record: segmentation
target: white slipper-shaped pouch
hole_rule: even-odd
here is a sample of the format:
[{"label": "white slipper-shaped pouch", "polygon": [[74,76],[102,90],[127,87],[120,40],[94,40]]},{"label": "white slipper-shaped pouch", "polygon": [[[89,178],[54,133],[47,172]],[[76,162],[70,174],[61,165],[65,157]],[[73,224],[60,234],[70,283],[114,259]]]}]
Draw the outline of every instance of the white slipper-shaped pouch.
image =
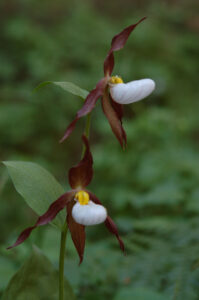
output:
[{"label": "white slipper-shaped pouch", "polygon": [[78,202],[74,205],[72,211],[72,215],[75,221],[80,224],[87,226],[94,225],[102,223],[106,220],[107,216],[107,211],[104,206],[97,204],[90,200],[87,205],[82,205]]},{"label": "white slipper-shaped pouch", "polygon": [[141,100],[151,94],[152,92],[155,88],[155,82],[151,79],[140,79],[142,80],[138,80],[132,81],[128,83],[119,83],[113,84],[111,83],[109,84],[110,88],[110,93],[114,101],[121,104],[128,104]]}]

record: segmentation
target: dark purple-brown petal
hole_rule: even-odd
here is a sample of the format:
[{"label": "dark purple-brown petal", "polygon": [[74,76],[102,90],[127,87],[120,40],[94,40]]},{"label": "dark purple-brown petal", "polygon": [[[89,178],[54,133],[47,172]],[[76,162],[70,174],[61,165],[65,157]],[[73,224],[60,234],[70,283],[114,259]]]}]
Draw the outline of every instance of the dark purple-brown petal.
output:
[{"label": "dark purple-brown petal", "polygon": [[121,32],[113,37],[111,44],[111,47],[104,62],[104,72],[105,76],[107,75],[111,75],[114,67],[114,56],[113,52],[116,51],[117,51],[123,48],[127,41],[129,36],[131,33],[139,23],[146,19],[146,17],[144,17],[135,24],[131,25],[127,27]]},{"label": "dark purple-brown petal", "polygon": [[70,169],[68,175],[70,186],[74,189],[78,188],[79,187],[83,188],[87,186],[90,182],[92,180],[93,174],[93,170],[92,166],[93,162],[92,155],[90,151],[88,140],[83,134],[82,139],[83,140],[85,147],[85,153],[83,159],[75,166]]},{"label": "dark purple-brown petal", "polygon": [[83,260],[85,245],[85,240],[86,236],[85,231],[85,226],[80,224],[76,223],[72,216],[72,210],[73,206],[75,203],[75,201],[71,201],[67,206],[67,221],[68,227],[70,231],[72,239],[79,256],[80,260],[79,264],[81,264]]},{"label": "dark purple-brown petal", "polygon": [[115,111],[114,107],[111,104],[111,100],[109,97],[108,91],[106,91],[102,99],[102,105],[103,111],[106,116],[108,120],[112,130],[118,140],[123,148],[125,148],[126,144],[127,143],[125,130],[123,129],[121,117],[121,110],[120,113],[120,117],[119,115],[119,111]]},{"label": "dark purple-brown petal", "polygon": [[[125,252],[125,249],[124,244],[122,240],[119,235],[117,227],[113,220],[112,220],[109,215],[105,221],[105,225],[111,233],[115,235],[119,243],[120,247],[123,252]],[[94,194],[87,190],[88,194],[89,194],[90,198],[94,203],[102,205],[101,201],[97,198]]]},{"label": "dark purple-brown petal", "polygon": [[105,222],[105,225],[111,233],[115,235],[118,240],[120,247],[123,252],[125,252],[125,249],[124,244],[122,240],[119,235],[117,227],[113,220],[109,217],[111,216],[108,216]]},{"label": "dark purple-brown petal", "polygon": [[100,80],[96,86],[96,88],[91,91],[88,95],[82,107],[77,113],[75,119],[70,123],[65,132],[64,135],[60,141],[61,142],[68,138],[73,131],[75,127],[77,121],[82,117],[86,115],[91,112],[94,108],[98,99],[103,95],[103,93],[106,83],[105,79],[104,78]]},{"label": "dark purple-brown petal", "polygon": [[61,196],[55,201],[51,204],[47,211],[41,216],[38,219],[34,226],[28,228],[23,231],[19,236],[15,243],[11,246],[6,249],[10,249],[19,245],[25,241],[30,235],[31,233],[36,227],[45,225],[52,221],[56,216],[67,204],[67,203],[71,201],[74,195],[74,191],[71,191],[67,192]]}]

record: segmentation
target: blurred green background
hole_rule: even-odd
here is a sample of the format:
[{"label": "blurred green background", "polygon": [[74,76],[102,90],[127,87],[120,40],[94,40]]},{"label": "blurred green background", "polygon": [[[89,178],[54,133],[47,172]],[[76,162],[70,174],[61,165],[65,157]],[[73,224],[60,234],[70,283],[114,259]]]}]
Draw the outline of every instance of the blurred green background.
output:
[{"label": "blurred green background", "polygon": [[[48,86],[33,94],[33,88],[43,81],[70,81],[90,91],[103,75],[103,61],[109,48],[112,36],[144,16],[149,16],[132,34],[125,48],[115,55],[116,63],[114,73],[122,76],[125,82],[148,77],[155,80],[157,87],[154,93],[145,100],[125,107],[125,117],[124,124],[128,139],[128,148],[124,153],[112,133],[99,104],[92,116],[91,145],[94,158],[95,176],[90,188],[103,202],[116,222],[126,245],[126,258],[121,254],[116,239],[105,230],[104,225],[88,228],[85,258],[82,266],[78,268],[78,258],[69,237],[65,268],[66,276],[74,288],[78,298],[83,300],[100,299],[129,300],[199,299],[199,153],[199,129],[198,125],[199,99],[199,2],[191,0],[184,1],[112,0],[79,1],[49,0],[0,0],[0,133],[1,139],[0,160],[25,160],[39,163],[53,173],[60,182],[68,189],[67,169],[78,162],[82,145],[80,139],[85,120],[79,122],[74,133],[67,141],[60,145],[58,141],[77,110],[82,104],[80,99],[65,92],[58,87]],[[0,169],[0,229],[0,294],[4,290],[10,279],[23,263],[30,253],[32,243],[40,247],[57,267],[59,244],[59,235],[53,227],[47,226],[35,231],[27,242],[14,250],[6,251],[5,248],[13,242],[20,231],[33,223],[36,217],[15,190],[3,165]]]}]

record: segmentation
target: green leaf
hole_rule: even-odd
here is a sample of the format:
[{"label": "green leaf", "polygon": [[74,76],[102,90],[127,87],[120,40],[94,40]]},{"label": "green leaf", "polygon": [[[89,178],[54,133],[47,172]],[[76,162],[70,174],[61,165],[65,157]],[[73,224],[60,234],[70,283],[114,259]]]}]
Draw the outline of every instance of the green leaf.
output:
[{"label": "green leaf", "polygon": [[72,94],[80,97],[84,99],[86,98],[89,92],[70,82],[61,82],[45,81],[37,86],[34,90],[35,92],[39,90],[41,88],[47,85],[52,84],[56,85],[60,87],[66,91]]},{"label": "green leaf", "polygon": [[0,266],[1,264],[0,272],[1,284],[0,289],[1,293],[6,287],[8,282],[11,278],[14,272],[16,272],[16,267],[13,262],[12,260],[7,257],[5,257],[2,255],[0,255]]},{"label": "green leaf", "polygon": [[[49,260],[38,248],[34,247],[33,251],[31,255],[24,264],[18,272],[13,276],[8,285],[3,295],[2,300],[37,300],[35,299],[44,300],[58,300],[58,273],[53,266]],[[76,298],[70,285],[68,281],[65,278],[64,288],[65,286],[64,300],[75,300]]]},{"label": "green leaf", "polygon": [[141,288],[140,286],[139,288],[127,287],[128,288],[123,288],[119,290],[119,291],[114,299],[115,300],[124,300],[122,299],[129,300],[135,299],[138,300],[168,300],[168,297],[160,294],[160,293],[154,291],[145,287]]},{"label": "green leaf", "polygon": [[[30,162],[16,161],[7,161],[3,162],[6,166],[10,176],[18,193],[23,197],[28,205],[39,215],[43,214],[47,210],[50,205],[54,201],[65,192],[63,188],[57,181],[54,176],[42,167],[35,163]],[[61,211],[53,221],[52,223],[59,227],[61,229],[65,221],[65,212]]]}]

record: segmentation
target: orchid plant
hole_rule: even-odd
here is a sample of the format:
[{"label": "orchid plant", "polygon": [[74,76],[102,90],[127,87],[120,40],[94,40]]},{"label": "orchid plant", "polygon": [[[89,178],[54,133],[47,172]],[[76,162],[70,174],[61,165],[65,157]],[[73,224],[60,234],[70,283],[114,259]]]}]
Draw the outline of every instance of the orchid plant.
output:
[{"label": "orchid plant", "polygon": [[[82,136],[83,144],[83,149],[82,158],[79,163],[71,168],[68,173],[68,180],[72,190],[64,192],[58,192],[56,198],[54,194],[50,201],[50,205],[46,212],[40,215],[35,225],[29,227],[22,232],[14,244],[7,249],[9,249],[17,246],[24,242],[35,228],[53,222],[62,210],[66,209],[65,220],[61,227],[61,237],[59,267],[59,299],[64,300],[64,260],[67,229],[69,229],[73,242],[79,256],[80,263],[82,263],[84,254],[85,242],[85,226],[89,226],[104,223],[110,232],[117,238],[120,248],[124,253],[124,244],[119,235],[118,230],[115,224],[108,214],[107,210],[102,204],[100,200],[90,191],[87,188],[93,177],[93,160],[89,144],[89,140],[90,114],[99,99],[101,99],[102,108],[104,113],[108,120],[112,130],[122,147],[125,148],[127,142],[125,130],[122,125],[123,109],[123,105],[132,103],[141,100],[150,94],[155,89],[155,82],[151,79],[142,79],[124,83],[121,77],[117,76],[112,76],[114,65],[114,52],[123,48],[129,36],[139,23],[140,23],[146,18],[142,18],[140,21],[126,28],[112,39],[111,47],[104,62],[104,77],[100,79],[95,88],[89,92],[82,107],[77,113],[75,119],[70,123],[65,132],[61,142],[68,138],[73,131],[78,120],[87,114],[87,121],[85,131]],[[11,171],[11,176],[18,191],[24,196],[23,186],[19,184],[19,179],[15,180],[15,176]],[[78,88],[79,94],[85,94],[84,91]],[[12,164],[4,162],[9,168]]]}]

